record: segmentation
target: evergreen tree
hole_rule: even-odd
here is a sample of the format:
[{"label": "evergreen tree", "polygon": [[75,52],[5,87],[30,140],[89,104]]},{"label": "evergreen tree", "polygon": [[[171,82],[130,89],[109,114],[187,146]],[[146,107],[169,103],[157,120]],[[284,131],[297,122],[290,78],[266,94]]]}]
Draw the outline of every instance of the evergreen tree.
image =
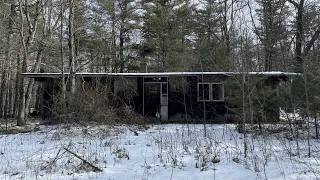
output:
[{"label": "evergreen tree", "polygon": [[236,36],[236,32],[234,29],[235,20],[234,19],[236,2],[227,0],[221,1],[205,0],[201,2],[202,8],[198,8],[196,16],[196,23],[194,31],[196,35],[196,43],[195,52],[200,63],[201,70],[208,71],[235,71],[235,62],[233,57],[234,53],[234,49]]},{"label": "evergreen tree", "polygon": [[[94,0],[95,5],[91,7],[92,14],[91,18],[93,26],[91,35],[100,40],[96,40],[90,43],[90,48],[94,48],[97,50],[91,49],[91,51],[104,52],[102,55],[103,63],[108,64],[113,72],[123,72],[132,70],[130,64],[138,64],[134,61],[136,54],[133,48],[135,41],[134,43],[133,39],[137,39],[136,36],[138,29],[138,25],[140,20],[138,17],[138,4],[133,0]],[[99,46],[93,47],[95,43],[104,46]],[[102,49],[101,47],[106,47]]]},{"label": "evergreen tree", "polygon": [[194,6],[190,4],[190,0],[167,0],[151,1],[145,0],[141,2],[144,10],[143,20],[142,35],[143,40],[140,49],[140,55],[143,61],[150,63],[158,71],[184,71],[189,70],[194,62],[192,54],[192,32],[193,18],[192,14],[194,11]]},{"label": "evergreen tree", "polygon": [[287,41],[288,39],[287,26],[288,22],[287,18],[289,14],[288,8],[283,0],[257,0],[259,7],[256,11],[258,16],[259,25],[255,26],[255,32],[259,39],[263,47],[263,53],[264,67],[264,71],[271,71],[279,68],[276,67],[277,61],[281,58],[280,54],[285,52],[278,52],[284,48],[280,47],[287,44],[281,43],[281,39]]}]

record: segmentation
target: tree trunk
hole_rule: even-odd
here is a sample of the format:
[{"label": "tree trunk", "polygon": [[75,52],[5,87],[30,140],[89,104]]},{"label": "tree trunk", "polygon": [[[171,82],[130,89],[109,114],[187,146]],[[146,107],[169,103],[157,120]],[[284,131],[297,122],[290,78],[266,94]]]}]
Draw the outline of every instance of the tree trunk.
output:
[{"label": "tree trunk", "polygon": [[11,95],[10,90],[11,88],[9,84],[9,80],[8,79],[7,86],[8,88],[6,90],[6,95],[7,93],[4,106],[4,118],[7,119],[9,117],[10,113],[9,109],[10,99],[10,93]]},{"label": "tree trunk", "polygon": [[[14,98],[14,89],[12,81],[13,81],[12,74],[10,74],[9,82],[8,86],[9,86],[8,92],[9,90],[9,98],[8,111],[9,117],[13,118],[14,116],[14,111],[13,107],[14,101],[13,102]],[[12,73],[12,69],[10,67],[10,73]]]},{"label": "tree trunk", "polygon": [[11,56],[11,44],[13,25],[13,20],[15,16],[15,6],[13,2],[11,5],[10,17],[7,20],[8,24],[6,41],[5,60],[3,63],[3,66],[1,80],[2,80],[0,92],[0,117],[3,117],[7,109],[5,109],[5,105],[8,94],[7,95],[8,90],[7,92],[8,87],[7,86],[9,82],[8,79],[10,71],[8,71],[9,66],[10,68]]},{"label": "tree trunk", "polygon": [[111,72],[117,72],[116,67],[117,69],[116,60],[116,47],[117,49],[116,40],[116,31],[115,33],[116,25],[115,8],[115,1],[113,1],[112,15],[111,20],[112,18],[112,29],[111,34],[112,38],[111,53],[110,51],[111,55],[111,61],[110,59],[111,68]]},{"label": "tree trunk", "polygon": [[119,38],[120,42],[119,47],[120,45],[119,50],[119,54],[120,64],[120,68],[119,72],[122,73],[124,72],[124,65],[125,67],[124,58],[123,52],[124,44],[124,37],[123,28],[124,28],[121,24],[120,31],[120,36]]},{"label": "tree trunk", "polygon": [[74,35],[74,0],[69,0],[69,45],[69,51],[70,49],[69,56],[69,63],[71,83],[71,90],[72,94],[74,94],[76,90],[76,79],[75,74],[76,76],[75,67],[75,52]]},{"label": "tree trunk", "polygon": [[[0,118],[2,118],[4,114],[5,108],[4,106],[7,94],[7,93],[6,89],[8,88],[7,85],[7,67],[8,69],[7,64],[10,58],[9,51],[10,51],[9,49],[10,45],[9,41],[10,41],[8,37],[7,40],[7,48],[6,56],[5,60],[2,65],[2,69],[1,82],[2,80],[0,91]],[[9,35],[8,36],[9,38]]]},{"label": "tree trunk", "polygon": [[31,94],[32,100],[30,103],[29,108],[30,106],[30,110],[32,108],[36,111],[40,109],[36,107],[37,102],[36,104],[38,94],[39,84],[40,83],[34,83]]},{"label": "tree trunk", "polygon": [[[19,97],[20,103],[19,107],[18,116],[17,124],[18,126],[22,126],[26,125],[25,112],[26,103],[25,90],[25,81],[24,77],[21,74],[17,77],[20,79],[19,90],[20,92]],[[27,51],[25,50],[23,55],[23,59],[22,63],[21,72],[26,72],[27,70]]]},{"label": "tree trunk", "polygon": [[296,71],[297,72],[302,73],[303,69],[302,70],[303,64],[302,50],[303,36],[303,18],[304,4],[304,0],[300,0],[300,2],[298,3],[292,0],[286,0],[289,2],[294,5],[297,9],[296,22],[296,38],[295,51],[296,67],[295,65]]},{"label": "tree trunk", "polygon": [[[230,29],[228,27],[228,23],[229,23],[227,18],[228,14],[228,0],[224,0],[223,11],[223,23],[222,27],[223,35],[224,49],[225,54],[224,54],[226,62],[224,62],[227,67],[228,65],[227,69],[230,69],[230,63],[231,63],[229,59],[230,57],[231,50],[230,35]],[[233,23],[233,21],[232,16],[233,12],[231,12],[231,27]],[[233,0],[232,3],[230,6],[233,8]]]},{"label": "tree trunk", "polygon": [[296,48],[295,46],[296,62],[297,63],[296,70],[297,68],[296,72],[301,72],[304,70],[302,69],[303,63],[302,51],[303,35],[303,16],[304,4],[304,0],[301,0],[297,7],[298,12],[297,13],[296,21],[297,25],[296,36]]},{"label": "tree trunk", "polygon": [[[25,116],[25,86],[24,88],[25,82],[23,76],[20,74],[16,77],[20,79],[19,84],[19,92],[20,90],[19,99],[20,101],[19,106],[17,124],[18,126],[22,126],[26,125]],[[20,35],[23,51],[23,56],[21,68],[21,73],[26,72],[27,68],[27,53],[28,53],[27,49],[27,45],[24,38],[25,38],[24,33],[24,20],[22,4],[21,0],[19,0],[20,16],[21,20]],[[28,3],[25,3],[25,13],[27,13],[27,8],[26,4]]]},{"label": "tree trunk", "polygon": [[[316,139],[319,139],[319,131],[318,131],[318,119],[317,119],[317,116],[315,115],[315,117],[314,117],[314,123],[315,123],[315,131],[317,131],[315,132],[316,133]],[[316,113],[315,113],[316,114]]]},{"label": "tree trunk", "polygon": [[21,61],[20,63],[21,59],[19,53],[16,58],[17,60],[16,74],[15,81],[15,89],[14,102],[13,107],[14,113],[14,117],[17,117],[18,115],[18,111],[20,108],[19,98],[20,96],[20,88],[19,90],[20,84],[20,80],[19,75],[21,72]]},{"label": "tree trunk", "polygon": [[286,0],[289,2],[294,5],[297,9],[296,22],[296,43],[295,48],[296,68],[296,72],[302,73],[303,71],[303,59],[309,52],[315,41],[319,38],[320,32],[320,28],[317,28],[316,30],[309,41],[307,43],[304,50],[303,49],[304,30],[303,26],[304,4],[305,0],[300,0],[300,2],[298,3],[292,0]]},{"label": "tree trunk", "polygon": [[[26,114],[29,114],[30,112],[30,104],[32,96],[32,91],[34,87],[34,82],[35,82],[33,78],[29,79],[27,88],[26,93],[26,98],[25,96],[26,101],[26,105],[25,110],[26,110]],[[37,73],[39,68],[40,68],[40,65],[42,57],[43,48],[43,44],[40,44],[39,47],[36,59],[36,62],[33,68],[32,73]]]},{"label": "tree trunk", "polygon": [[61,98],[62,102],[62,106],[63,112],[61,113],[65,114],[66,106],[66,86],[65,79],[64,62],[64,57],[63,52],[64,54],[63,47],[63,2],[64,1],[60,0],[60,13],[61,19],[60,24],[61,22],[60,31],[60,54],[61,68],[62,78],[61,76],[62,90],[61,89],[62,96]]},{"label": "tree trunk", "polygon": [[12,85],[11,81],[12,71],[11,65],[12,67],[11,58],[11,54],[8,59],[7,65],[8,65],[7,80],[6,87],[7,85],[6,93],[6,97],[4,107],[4,118],[6,118],[12,114],[11,111],[11,106],[10,106],[12,102]]},{"label": "tree trunk", "polygon": [[125,21],[125,17],[127,16],[126,12],[127,6],[127,2],[125,1],[121,2],[119,2],[120,7],[121,11],[121,15],[120,16],[121,20],[119,36],[119,52],[120,68],[119,72],[122,73],[124,72],[125,65],[124,56],[124,52],[123,54],[124,48],[124,44],[125,36],[124,38],[125,32],[125,26],[124,28]]},{"label": "tree trunk", "polygon": [[[31,44],[33,43],[38,22],[40,13],[41,12],[40,8],[40,4],[41,4],[39,0],[35,2],[36,8],[36,12],[33,21],[31,21],[29,9],[29,4],[28,0],[25,0],[23,5],[22,0],[19,0],[19,9],[21,22],[19,31],[23,50],[23,57],[21,71],[23,73],[27,72],[27,68],[28,52]],[[22,126],[26,125],[25,113],[26,105],[26,101],[27,101],[25,92],[25,80],[24,78],[21,74],[17,77],[20,78],[20,83],[19,85],[20,93],[19,97],[20,103],[18,114],[18,118],[17,123],[18,126]],[[28,32],[25,36],[25,29],[24,25],[25,21],[24,20],[26,17],[26,22],[28,25]]]}]

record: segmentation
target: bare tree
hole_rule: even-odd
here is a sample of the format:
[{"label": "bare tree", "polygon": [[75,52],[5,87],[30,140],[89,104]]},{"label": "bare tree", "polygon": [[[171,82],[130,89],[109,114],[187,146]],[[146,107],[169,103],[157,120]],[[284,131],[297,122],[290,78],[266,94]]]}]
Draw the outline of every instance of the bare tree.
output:
[{"label": "bare tree", "polygon": [[[306,20],[304,16],[305,16],[306,9],[305,4],[305,0],[300,0],[297,2],[293,0],[286,0],[290,3],[297,9],[295,21],[296,25],[295,40],[295,51],[296,67],[296,72],[304,73],[302,78],[297,78],[295,88],[296,93],[301,93],[305,103],[306,107],[305,107],[307,122],[308,149],[308,156],[311,157],[310,131],[310,112],[309,91],[307,76],[310,73],[308,73],[306,61],[306,57],[309,53],[315,42],[319,38],[320,32],[320,28],[318,25],[309,39],[309,41],[305,42],[305,28],[308,28],[304,26]],[[296,86],[301,86],[305,89],[300,89]],[[301,92],[301,90],[304,91],[305,92]]]},{"label": "bare tree", "polygon": [[[31,5],[36,7],[36,11],[35,15],[32,21],[30,14],[29,7],[30,5],[28,0],[25,0],[24,3],[20,0],[19,1],[19,5],[18,7],[20,15],[20,28],[19,30],[20,36],[23,52],[23,57],[22,61],[21,72],[26,72],[27,70],[27,63],[29,56],[29,50],[34,40],[39,20],[40,12],[40,5],[43,4],[41,0],[36,1],[36,3]],[[25,86],[25,81],[24,77],[20,74],[20,84],[19,82],[20,88],[20,96],[19,100],[20,100],[19,112],[17,123],[18,126],[24,126],[26,123],[25,115],[26,102],[26,98],[31,98],[25,96],[26,91]],[[25,27],[24,23],[27,23],[27,27]],[[24,32],[27,30],[27,33]]]},{"label": "bare tree", "polygon": [[13,1],[10,6],[10,14],[8,18],[6,19],[7,25],[6,43],[5,58],[2,65],[2,71],[1,80],[2,80],[0,92],[1,97],[0,102],[0,117],[3,117],[3,115],[6,119],[7,113],[7,108],[5,107],[6,101],[10,92],[7,91],[10,82],[9,78],[10,78],[11,71],[9,69],[11,65],[11,47],[13,36],[13,19],[15,18],[16,14],[15,9],[15,5]]},{"label": "bare tree", "polygon": [[[65,78],[65,74],[64,65],[65,67],[64,60],[63,42],[63,17],[64,11],[63,0],[60,0],[60,33],[60,52],[61,70],[62,75],[61,77],[62,89],[61,93],[62,97],[62,107],[64,111],[66,109],[66,101],[65,103],[66,95],[66,87]],[[64,113],[66,112],[62,112]]]},{"label": "bare tree", "polygon": [[74,93],[75,93],[76,89],[76,79],[75,75],[76,71],[75,64],[75,52],[74,35],[74,0],[69,0],[69,25],[68,23],[69,30],[69,34],[68,32],[69,38],[69,43],[68,41],[69,49],[69,67],[71,82],[71,92]]},{"label": "bare tree", "polygon": [[296,26],[295,39],[296,39],[295,46],[295,50],[296,68],[296,72],[302,72],[303,70],[303,65],[304,57],[308,54],[312,47],[315,41],[319,38],[320,32],[320,27],[318,26],[315,31],[311,38],[306,44],[304,49],[303,50],[304,40],[304,22],[305,0],[300,0],[297,2],[293,0],[286,0],[289,2],[297,9],[295,21],[296,22]]}]

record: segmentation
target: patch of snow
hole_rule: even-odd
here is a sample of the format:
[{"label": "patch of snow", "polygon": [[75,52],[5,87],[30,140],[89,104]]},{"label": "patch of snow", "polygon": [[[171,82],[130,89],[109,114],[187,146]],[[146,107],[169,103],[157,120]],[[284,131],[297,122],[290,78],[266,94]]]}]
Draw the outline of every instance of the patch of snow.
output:
[{"label": "patch of snow", "polygon": [[[195,180],[200,179],[249,179],[314,179],[318,179],[320,174],[319,157],[319,140],[311,140],[312,148],[312,158],[307,158],[307,141],[299,139],[299,150],[300,158],[297,154],[296,142],[285,139],[280,139],[271,135],[265,136],[259,136],[247,135],[247,157],[244,156],[244,136],[236,131],[235,125],[219,125],[211,124],[207,125],[207,134],[204,138],[204,127],[200,124],[168,124],[166,125],[152,125],[148,130],[134,129],[135,133],[126,126],[111,127],[107,126],[90,126],[86,127],[58,125],[54,126],[40,126],[40,131],[22,134],[0,135],[0,179],[99,179],[103,180],[108,179],[124,180],[129,179],[150,179],[154,180],[173,179]],[[62,149],[66,148],[103,170],[103,172],[93,172],[79,159]]]},{"label": "patch of snow", "polygon": [[282,109],[280,109],[280,119],[283,120],[289,121],[290,120],[294,120],[292,121],[298,120],[302,120],[301,116],[299,115],[299,111],[295,110],[293,113],[289,113]]}]

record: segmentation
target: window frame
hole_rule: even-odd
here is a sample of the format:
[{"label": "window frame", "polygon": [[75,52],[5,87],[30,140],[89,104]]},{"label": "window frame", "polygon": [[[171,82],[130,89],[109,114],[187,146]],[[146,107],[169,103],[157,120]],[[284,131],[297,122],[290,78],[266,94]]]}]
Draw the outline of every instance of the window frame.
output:
[{"label": "window frame", "polygon": [[[211,91],[211,83],[203,82],[205,83],[197,83],[197,100],[203,102],[210,102],[211,100],[211,93],[210,95]],[[200,85],[205,85],[206,83],[209,87],[209,93],[208,91],[209,95],[209,99],[208,100],[200,99],[199,92],[200,94]]]},{"label": "window frame", "polygon": [[[197,100],[200,102],[223,102],[225,99],[225,94],[224,89],[225,91],[224,84],[225,83],[213,82],[214,83],[208,82],[198,82],[197,85]],[[200,99],[199,93],[201,92],[199,92],[200,88],[200,85],[204,85],[205,84],[209,84],[209,100],[204,100]],[[222,98],[220,99],[213,99],[213,90],[212,85],[221,85],[222,95],[221,93]]]}]

